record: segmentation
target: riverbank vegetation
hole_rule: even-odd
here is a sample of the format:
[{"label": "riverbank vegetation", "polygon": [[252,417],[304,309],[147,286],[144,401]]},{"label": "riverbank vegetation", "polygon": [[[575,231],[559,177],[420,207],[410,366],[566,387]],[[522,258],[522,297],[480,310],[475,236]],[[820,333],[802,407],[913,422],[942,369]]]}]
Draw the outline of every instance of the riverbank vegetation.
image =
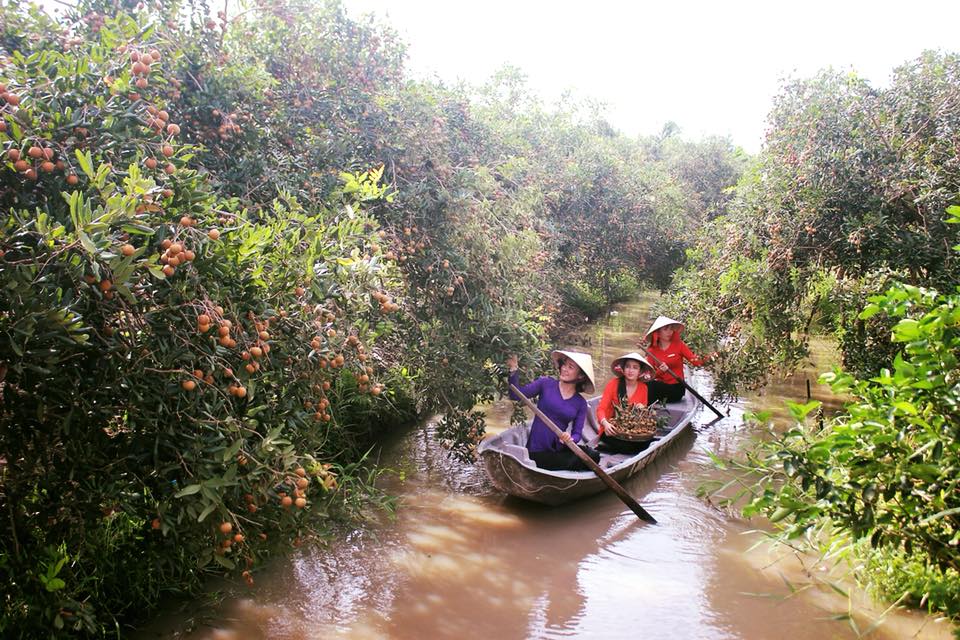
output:
[{"label": "riverbank vegetation", "polygon": [[642,286],[665,287],[700,226],[718,213],[748,159],[724,140],[682,142],[669,127],[662,136],[638,141],[619,135],[593,109],[573,102],[552,109],[532,98],[519,73],[508,69],[482,87],[454,87],[413,79],[403,69],[404,48],[387,26],[350,19],[337,2],[248,2],[233,15],[211,13],[206,3],[84,0],[55,18],[20,2],[0,2],[0,482],[1,633],[6,637],[119,634],[170,593],[191,593],[209,573],[232,573],[252,584],[264,558],[327,534],[329,523],[390,505],[372,486],[377,470],[361,464],[370,445],[386,431],[439,411],[449,439],[475,443],[483,428],[469,408],[496,392],[501,382],[496,364],[511,352],[536,365],[552,336]]},{"label": "riverbank vegetation", "polygon": [[840,343],[843,368],[822,377],[836,391],[852,398],[842,414],[826,425],[805,418],[815,405],[793,407],[798,425],[758,446],[738,468],[761,475],[734,498],[750,501],[744,513],[766,515],[781,528],[782,538],[854,553],[864,581],[890,600],[904,600],[957,618],[960,612],[957,588],[960,534],[957,470],[960,459],[958,360],[958,233],[960,190],[957,133],[960,128],[960,56],[931,51],[895,70],[889,87],[878,90],[854,75],[827,71],[786,85],[776,102],[765,148],[737,187],[727,212],[711,221],[676,277],[672,309],[683,309],[695,334],[723,345],[715,370],[719,393],[733,396],[793,367],[807,355],[807,339],[814,331],[834,334]]}]

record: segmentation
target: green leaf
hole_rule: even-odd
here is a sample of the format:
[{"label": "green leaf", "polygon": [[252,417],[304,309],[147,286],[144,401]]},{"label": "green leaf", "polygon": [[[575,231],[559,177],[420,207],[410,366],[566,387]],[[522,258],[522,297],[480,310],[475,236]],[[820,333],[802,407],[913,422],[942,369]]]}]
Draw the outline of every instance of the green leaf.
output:
[{"label": "green leaf", "polygon": [[75,149],[75,155],[79,165],[86,175],[92,180],[95,176],[93,169],[93,164],[92,157],[89,151],[82,151],[79,149]]},{"label": "green leaf", "polygon": [[802,421],[812,412],[823,404],[819,401],[814,400],[803,404],[795,403],[788,401],[786,403],[791,414],[798,423]]},{"label": "green leaf", "polygon": [[66,584],[63,579],[57,578],[53,578],[45,581],[45,587],[48,592],[54,592],[64,588]]},{"label": "green leaf", "polygon": [[218,507],[218,503],[214,502],[209,504],[198,516],[198,522],[203,522],[204,519]]},{"label": "green leaf", "polygon": [[175,498],[179,498],[197,494],[202,488],[200,484],[193,484],[189,485],[174,495]]},{"label": "green leaf", "polygon": [[769,518],[769,522],[774,523],[779,522],[794,512],[794,509],[789,508],[785,507],[779,507]]},{"label": "green leaf", "polygon": [[908,414],[913,415],[917,415],[918,411],[912,403],[904,401],[898,401],[893,404],[894,407]]},{"label": "green leaf", "polygon": [[858,316],[858,318],[863,320],[868,319],[877,314],[881,309],[878,305],[874,304],[868,304]]},{"label": "green leaf", "polygon": [[92,255],[96,255],[98,251],[96,246],[86,233],[85,234],[82,230],[78,230],[78,237],[82,246],[86,251]]}]

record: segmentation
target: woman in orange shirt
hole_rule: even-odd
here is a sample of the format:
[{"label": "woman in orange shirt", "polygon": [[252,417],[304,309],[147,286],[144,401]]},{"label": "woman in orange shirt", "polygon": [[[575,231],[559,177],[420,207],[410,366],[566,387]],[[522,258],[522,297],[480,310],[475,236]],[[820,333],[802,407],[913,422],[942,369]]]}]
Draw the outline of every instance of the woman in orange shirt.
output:
[{"label": "woman in orange shirt", "polygon": [[664,316],[658,316],[646,334],[649,344],[647,351],[653,366],[657,370],[656,378],[648,383],[648,399],[651,403],[656,401],[675,402],[682,400],[686,388],[681,382],[684,378],[684,360],[695,366],[703,366],[709,358],[702,358],[693,353],[680,337],[684,327],[682,323]]},{"label": "woman in orange shirt", "polygon": [[654,370],[642,355],[632,352],[618,358],[612,362],[611,369],[615,375],[607,384],[597,408],[597,418],[599,425],[600,440],[599,448],[606,452],[615,453],[635,454],[649,446],[649,442],[633,442],[617,439],[617,428],[614,422],[615,405],[638,404],[645,407],[648,403],[648,390],[645,381],[653,376]]}]

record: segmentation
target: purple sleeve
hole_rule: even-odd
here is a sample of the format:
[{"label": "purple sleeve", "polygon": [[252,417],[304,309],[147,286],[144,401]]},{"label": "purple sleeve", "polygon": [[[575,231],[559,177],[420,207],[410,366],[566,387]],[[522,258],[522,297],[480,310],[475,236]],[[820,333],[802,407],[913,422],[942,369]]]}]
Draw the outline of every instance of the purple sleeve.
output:
[{"label": "purple sleeve", "polygon": [[[542,382],[545,378],[539,378],[530,383],[521,387],[519,384],[519,370],[510,373],[508,380],[510,384],[518,387],[524,396],[528,398],[539,396],[542,390]],[[519,398],[511,388],[509,395],[512,400],[520,401],[520,396]]]},{"label": "purple sleeve", "polygon": [[571,430],[571,437],[574,443],[578,443],[580,442],[588,408],[587,402],[583,400],[574,419],[573,426]]}]

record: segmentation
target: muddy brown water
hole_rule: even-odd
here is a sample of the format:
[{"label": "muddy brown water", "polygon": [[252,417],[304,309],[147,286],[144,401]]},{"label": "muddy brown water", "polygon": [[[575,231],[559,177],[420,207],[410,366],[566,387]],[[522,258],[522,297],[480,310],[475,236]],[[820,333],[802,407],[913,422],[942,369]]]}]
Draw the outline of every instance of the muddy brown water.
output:
[{"label": "muddy brown water", "polygon": [[[829,369],[833,351],[829,343],[817,343],[808,369],[766,388],[764,394],[728,406],[731,416],[704,428],[714,416],[705,408],[695,421],[700,427],[624,486],[660,523],[644,525],[611,493],[561,507],[546,507],[503,496],[489,485],[480,467],[457,463],[437,447],[430,426],[413,431],[385,447],[382,462],[399,471],[385,482],[385,488],[403,499],[397,517],[349,533],[322,548],[302,550],[259,571],[252,589],[230,582],[211,585],[210,605],[173,608],[137,634],[138,638],[182,638],[196,640],[346,638],[375,639],[474,638],[669,638],[719,640],[856,638],[870,628],[869,638],[950,638],[949,624],[918,613],[896,610],[887,613],[854,590],[844,598],[826,584],[844,580],[812,557],[796,557],[756,544],[762,523],[741,521],[716,510],[696,494],[702,482],[728,477],[711,464],[709,454],[734,457],[756,433],[743,426],[742,411],[765,409],[786,421],[782,400],[805,401],[807,379],[814,397],[835,409],[841,403],[816,382],[817,372]],[[649,302],[625,306],[584,334],[587,344],[576,347],[593,353],[598,382],[607,378],[610,360],[632,349],[649,318]],[[487,408],[491,433],[506,428],[511,405],[503,401]],[[690,381],[707,397],[709,376],[695,371]]]}]

